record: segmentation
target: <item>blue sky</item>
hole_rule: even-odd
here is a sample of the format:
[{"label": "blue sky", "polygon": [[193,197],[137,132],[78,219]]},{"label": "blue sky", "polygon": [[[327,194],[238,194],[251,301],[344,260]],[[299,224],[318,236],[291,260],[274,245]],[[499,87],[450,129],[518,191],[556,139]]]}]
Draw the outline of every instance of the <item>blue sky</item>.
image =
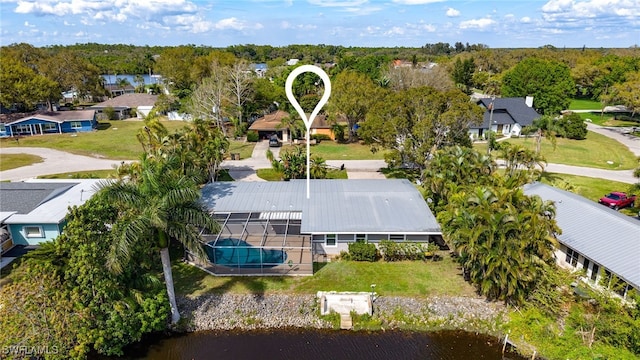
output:
[{"label": "blue sky", "polygon": [[501,1],[393,0],[175,0],[0,0],[0,45],[24,42],[37,46],[94,42],[142,45],[171,45],[190,44],[223,47],[240,44],[254,44],[280,46],[292,44],[323,44],[348,46],[419,47],[429,43],[445,42],[482,43],[492,48],[553,46],[558,47],[628,47],[640,44],[640,0],[505,0]]}]

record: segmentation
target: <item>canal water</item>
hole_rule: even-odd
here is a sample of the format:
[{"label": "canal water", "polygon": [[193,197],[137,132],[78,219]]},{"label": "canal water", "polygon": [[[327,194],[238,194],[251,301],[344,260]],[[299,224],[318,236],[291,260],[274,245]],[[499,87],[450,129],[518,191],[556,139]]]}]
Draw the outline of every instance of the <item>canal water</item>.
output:
[{"label": "canal water", "polygon": [[171,360],[211,359],[220,360],[288,359],[303,360],[351,359],[456,360],[471,360],[475,359],[498,360],[525,360],[525,358],[510,352],[502,355],[502,344],[499,339],[462,331],[420,332],[386,331],[367,332],[361,331],[308,330],[289,330],[241,331],[217,331],[197,332],[169,337],[151,342],[144,342],[133,346],[127,350],[126,359]]}]

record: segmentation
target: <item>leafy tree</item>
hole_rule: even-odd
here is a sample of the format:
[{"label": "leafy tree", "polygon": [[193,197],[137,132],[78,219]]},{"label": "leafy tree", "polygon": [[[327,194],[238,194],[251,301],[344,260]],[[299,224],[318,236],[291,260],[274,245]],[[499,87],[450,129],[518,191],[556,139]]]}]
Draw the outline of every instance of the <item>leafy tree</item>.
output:
[{"label": "leafy tree", "polygon": [[613,85],[612,87],[613,99],[617,102],[627,107],[628,110],[632,112],[632,118],[640,109],[640,88],[640,72],[635,72],[627,75],[626,81],[622,83]]},{"label": "leafy tree", "polygon": [[473,82],[473,77],[475,70],[475,65],[473,57],[462,60],[458,57],[454,63],[454,67],[452,72],[452,76],[455,82],[464,86],[465,93],[469,93]]},{"label": "leafy tree", "polygon": [[586,138],[587,132],[587,126],[586,124],[577,113],[570,113],[562,116],[556,120],[557,133],[561,136],[569,139],[582,140]]},{"label": "leafy tree", "polygon": [[545,275],[555,264],[553,234],[560,231],[554,220],[555,210],[552,202],[544,202],[538,197],[527,197],[520,188],[511,189],[500,187],[491,187],[477,186],[468,188],[467,192],[461,192],[451,197],[445,211],[438,214],[438,219],[443,225],[443,233],[450,245],[459,255],[459,261],[470,280],[477,288],[480,293],[491,299],[497,299],[518,305],[523,304],[535,288],[545,280]]},{"label": "leafy tree", "polygon": [[163,77],[166,83],[168,84],[171,91],[189,89],[196,83],[191,77],[191,66],[196,58],[196,54],[194,48],[190,46],[181,46],[175,47],[167,48],[161,53],[156,62],[156,69]]},{"label": "leafy tree", "polygon": [[[306,179],[306,149],[302,146],[296,146],[294,147],[280,152],[280,159],[276,159],[271,151],[269,149],[266,155],[272,165],[273,170],[281,175],[281,179],[287,181],[291,179]],[[310,160],[310,177],[317,179],[327,178],[326,177],[328,171],[326,163],[321,157],[316,156],[312,156]]]},{"label": "leafy tree", "polygon": [[575,86],[568,66],[559,62],[555,61],[544,60],[536,58],[527,58],[520,62],[505,73],[502,79],[502,83],[501,92],[504,97],[517,97],[534,96],[534,107],[544,114],[555,114],[568,107],[570,103],[570,97],[574,92]]},{"label": "leafy tree", "polygon": [[44,76],[39,74],[26,64],[25,64],[3,52],[0,55],[0,62],[3,64],[0,67],[0,103],[5,107],[10,108],[15,104],[22,105],[27,109],[32,109],[37,102],[46,100],[50,95],[59,91],[59,87],[57,83]]},{"label": "leafy tree", "polygon": [[49,350],[48,358],[85,358],[91,350],[107,355],[121,355],[123,347],[132,342],[139,341],[143,334],[160,330],[165,327],[169,311],[166,296],[156,275],[160,271],[153,259],[154,250],[144,246],[130,248],[132,261],[118,274],[108,271],[105,265],[108,251],[120,227],[112,206],[96,195],[81,207],[74,207],[70,211],[64,233],[51,243],[45,243],[38,249],[25,256],[25,260],[11,275],[12,283],[0,290],[0,325],[4,331],[0,345],[21,345],[45,347]]},{"label": "leafy tree", "polygon": [[533,151],[521,145],[515,145],[508,142],[501,143],[501,157],[505,162],[505,166],[507,175],[512,177],[515,176],[518,170],[528,170],[524,173],[531,175],[528,180],[536,180],[542,173],[546,164],[544,157]]},{"label": "leafy tree", "polygon": [[177,241],[196,256],[204,257],[199,236],[199,228],[204,228],[216,233],[218,225],[199,201],[200,193],[194,180],[176,170],[179,166],[175,158],[157,159],[144,156],[141,161],[141,173],[138,181],[115,181],[102,184],[100,194],[112,203],[117,210],[118,219],[123,224],[118,235],[111,244],[108,254],[108,267],[118,273],[122,273],[128,263],[135,260],[132,250],[141,247],[148,247],[159,251],[163,270],[166,289],[171,309],[171,323],[176,324],[180,318],[176,302],[169,253],[169,247],[171,240]]},{"label": "leafy tree", "polygon": [[388,92],[386,97],[374,105],[369,112],[359,131],[360,136],[375,152],[382,148],[389,150],[385,158],[391,167],[410,166],[423,169],[427,160],[439,149],[456,144],[470,146],[470,140],[468,134],[468,128],[470,124],[480,122],[482,118],[482,109],[468,100],[468,96],[457,89],[445,92],[441,92],[431,88],[415,88],[400,92]]},{"label": "leafy tree", "polygon": [[332,82],[332,93],[329,102],[328,112],[335,118],[344,118],[349,126],[348,137],[348,142],[354,141],[354,134],[352,130],[357,123],[365,120],[367,114],[372,106],[378,99],[379,89],[366,75],[350,70],[345,70],[337,75]]}]

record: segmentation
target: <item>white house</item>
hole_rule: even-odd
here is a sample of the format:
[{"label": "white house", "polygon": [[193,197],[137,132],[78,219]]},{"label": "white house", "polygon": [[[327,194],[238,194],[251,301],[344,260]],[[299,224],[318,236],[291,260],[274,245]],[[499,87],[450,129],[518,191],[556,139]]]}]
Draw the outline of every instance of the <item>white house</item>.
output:
[{"label": "white house", "polygon": [[519,136],[523,127],[532,125],[534,120],[540,117],[540,116],[533,107],[533,97],[519,98],[496,98],[487,97],[477,100],[477,104],[485,109],[483,121],[480,125],[470,125],[469,134],[472,140],[485,138],[487,132],[491,131],[502,136]]}]

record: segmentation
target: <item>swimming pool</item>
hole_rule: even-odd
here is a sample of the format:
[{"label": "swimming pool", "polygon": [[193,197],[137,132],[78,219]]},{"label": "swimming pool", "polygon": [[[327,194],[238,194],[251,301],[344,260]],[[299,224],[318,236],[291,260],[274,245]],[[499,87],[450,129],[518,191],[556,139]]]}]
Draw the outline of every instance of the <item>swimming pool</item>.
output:
[{"label": "swimming pool", "polygon": [[273,267],[284,263],[287,259],[287,254],[284,250],[270,249],[263,249],[252,245],[242,240],[233,238],[224,238],[217,241],[212,241],[207,244],[210,246],[205,246],[205,250],[211,263],[232,267],[249,268]]}]

